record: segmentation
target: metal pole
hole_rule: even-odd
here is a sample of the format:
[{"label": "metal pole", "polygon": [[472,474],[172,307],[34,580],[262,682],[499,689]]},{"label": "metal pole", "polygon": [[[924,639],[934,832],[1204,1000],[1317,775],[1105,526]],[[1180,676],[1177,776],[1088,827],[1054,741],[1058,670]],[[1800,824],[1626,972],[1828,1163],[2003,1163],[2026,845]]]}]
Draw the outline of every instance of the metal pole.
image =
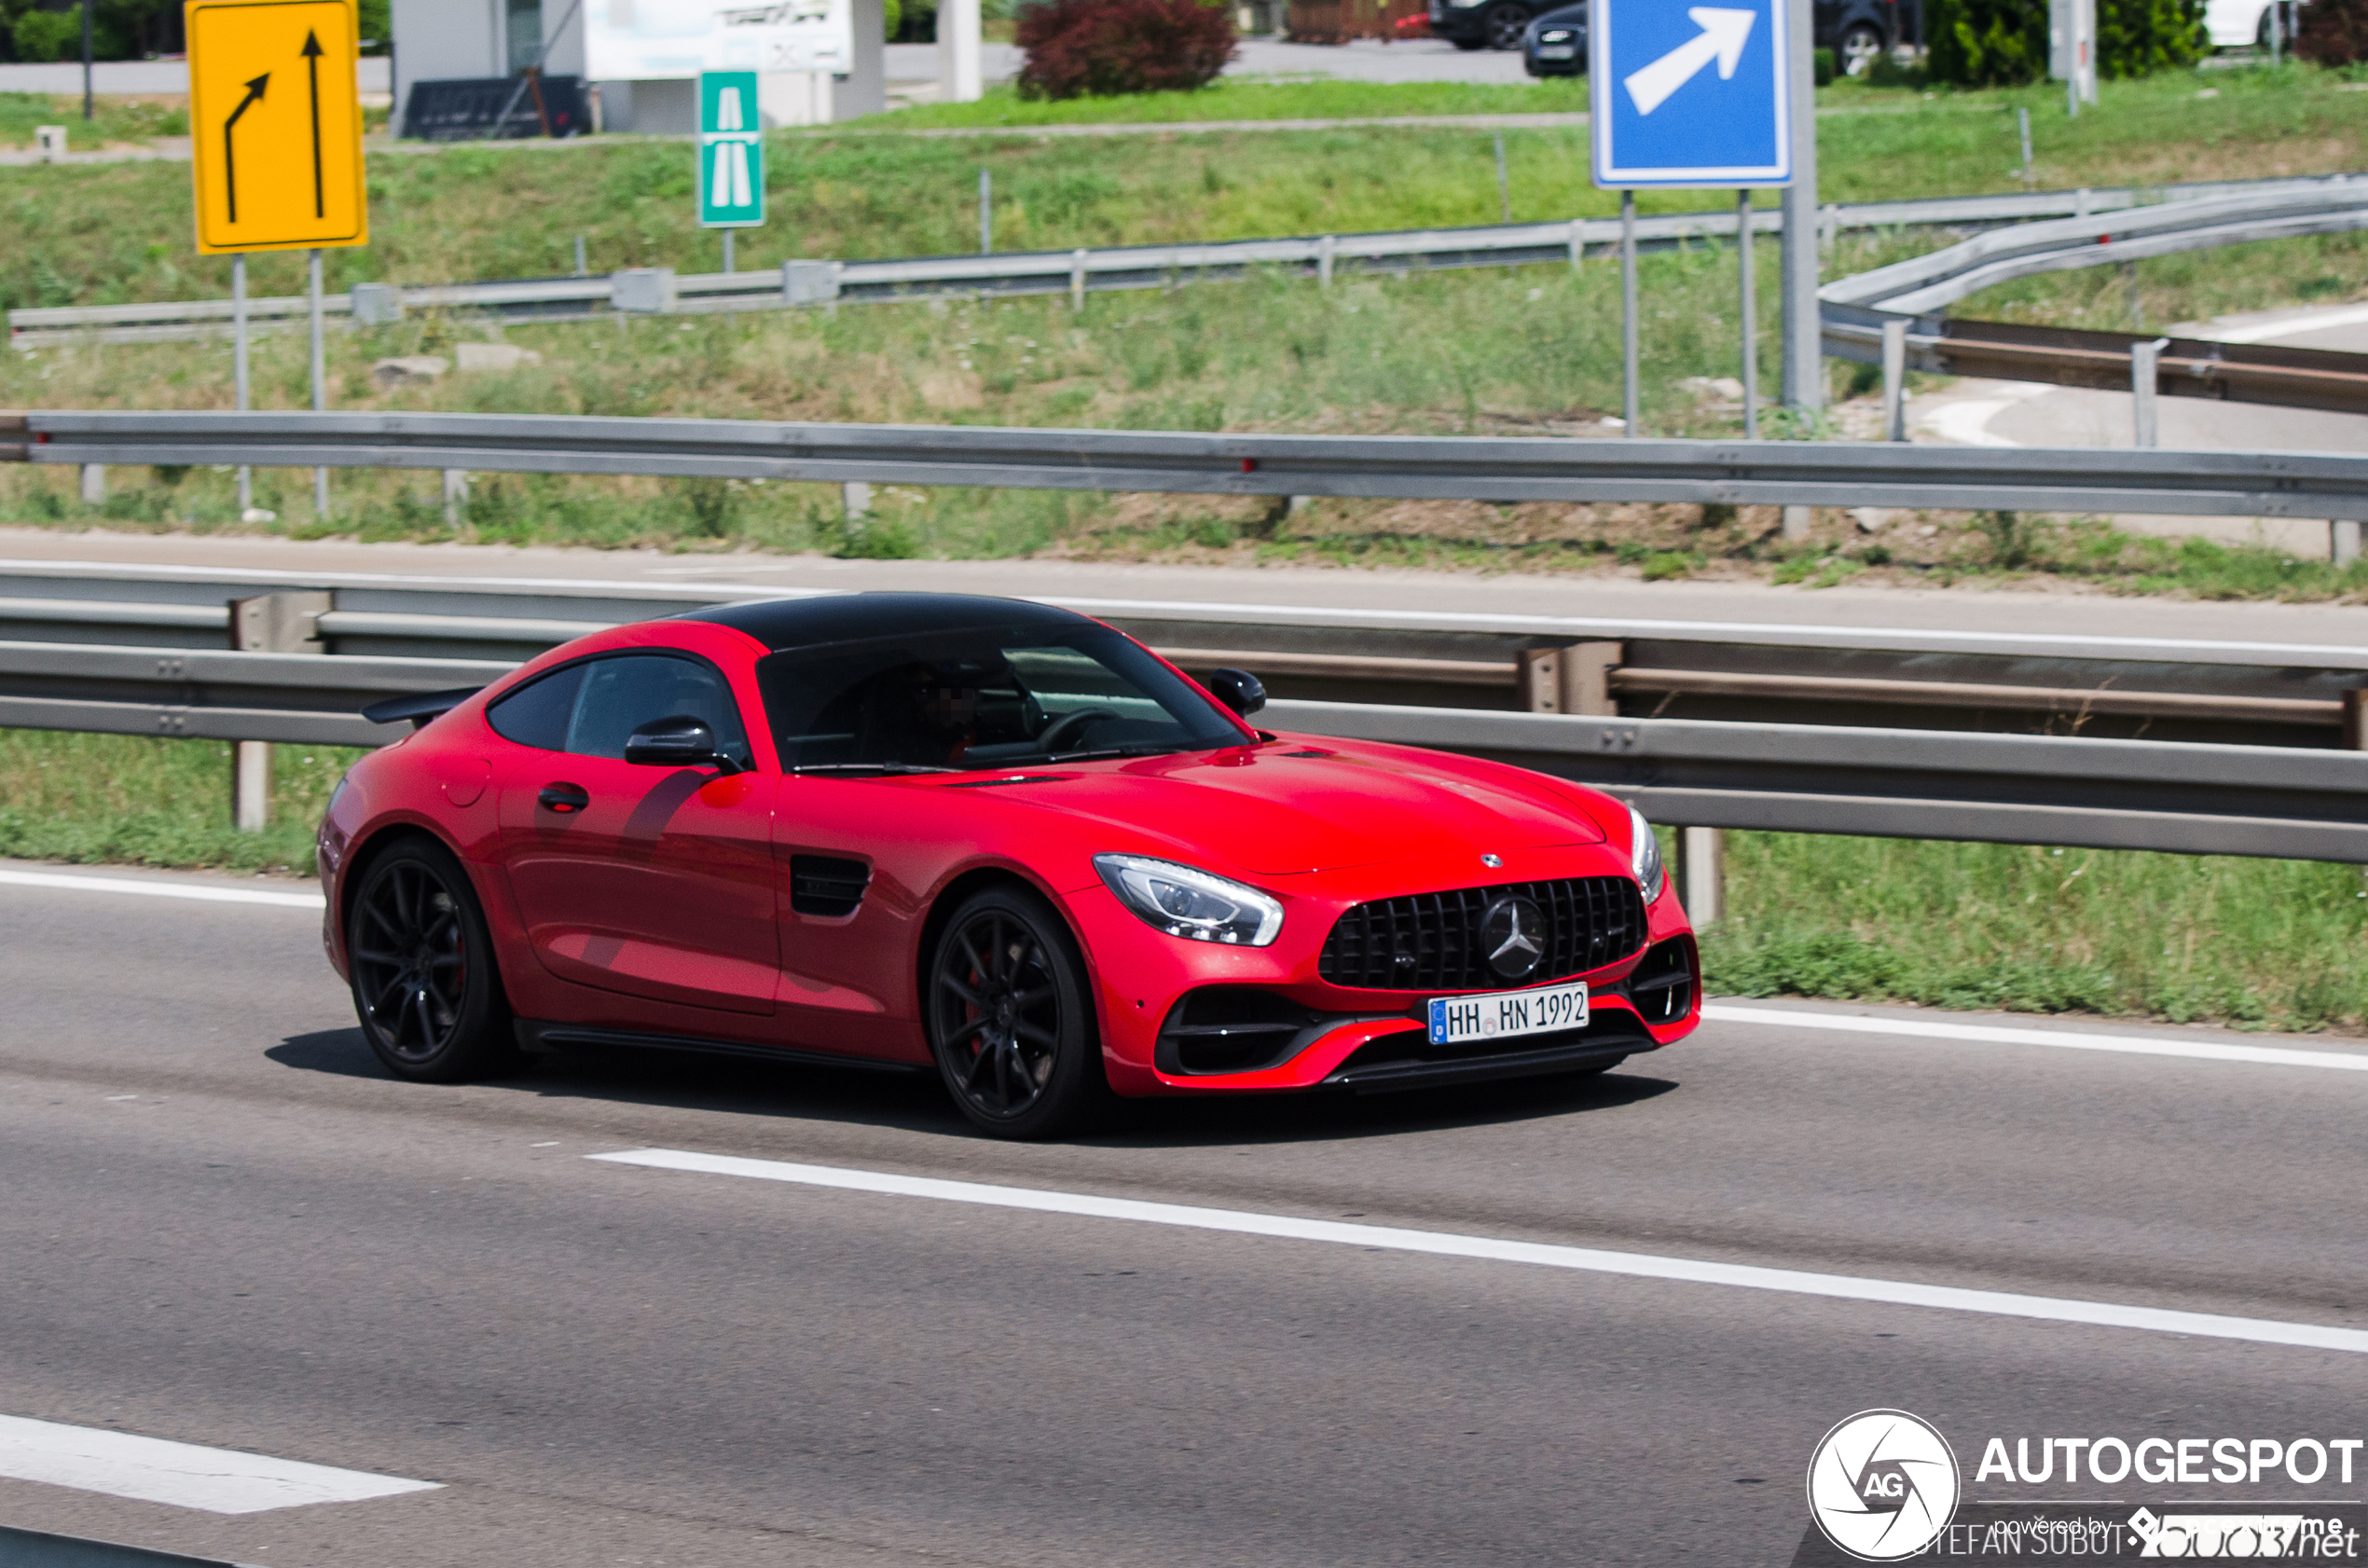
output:
[{"label": "metal pole", "polygon": [[1814,106],[1812,7],[1805,0],[1792,0],[1787,8],[1790,82],[1790,137],[1793,179],[1783,193],[1782,260],[1783,368],[1783,402],[1806,413],[1821,410],[1824,395],[1819,305],[1818,183]]},{"label": "metal pole", "polygon": [[[251,405],[245,255],[241,252],[232,257],[232,293],[233,296],[235,402],[238,412],[248,411]],[[238,502],[242,514],[253,507],[252,468],[242,465],[237,471]]]},{"label": "metal pole", "polygon": [[1902,442],[1907,440],[1905,415],[1906,337],[1908,323],[1904,319],[1892,319],[1882,323],[1881,359],[1884,406],[1886,417],[1886,441]]},{"label": "metal pole", "polygon": [[2018,123],[2023,177],[2027,186],[2032,184],[2035,178],[2032,166],[2033,160],[2030,114],[2028,107],[2024,106],[2017,109]]},{"label": "metal pole", "polygon": [[84,93],[83,117],[87,122],[94,118],[93,75],[94,71],[93,38],[93,10],[96,0],[83,0],[80,9]]},{"label": "metal pole", "polygon": [[[312,410],[323,413],[327,407],[323,309],[323,253],[318,247],[310,251],[308,274],[311,392]],[[314,507],[316,519],[327,517],[329,510],[329,469],[319,465],[314,474]]]},{"label": "metal pole", "polygon": [[1758,440],[1755,281],[1755,245],[1753,222],[1752,193],[1748,187],[1738,191],[1738,238],[1742,381],[1743,389],[1744,432],[1746,440]]},{"label": "metal pole", "polygon": [[587,276],[585,241],[584,236],[578,234],[573,241],[575,276],[579,277]]},{"label": "metal pole", "polygon": [[1500,199],[1500,220],[1509,224],[1511,220],[1507,158],[1504,136],[1501,130],[1494,133],[1495,169]]},{"label": "metal pole", "polygon": [[1622,241],[1621,245],[1623,323],[1624,414],[1623,436],[1634,437],[1640,421],[1638,306],[1637,302],[1635,211],[1633,190],[1621,191]]},{"label": "metal pole", "polygon": [[2151,449],[2158,445],[2157,412],[2158,363],[2161,352],[2168,347],[2169,340],[2166,337],[2131,345],[2131,362],[2135,447]]},{"label": "metal pole", "polygon": [[735,231],[728,227],[723,229],[722,235],[723,268],[723,274],[730,275],[735,271]]},{"label": "metal pole", "polygon": [[983,166],[979,172],[978,219],[979,228],[979,248],[981,255],[993,254],[991,172]]}]

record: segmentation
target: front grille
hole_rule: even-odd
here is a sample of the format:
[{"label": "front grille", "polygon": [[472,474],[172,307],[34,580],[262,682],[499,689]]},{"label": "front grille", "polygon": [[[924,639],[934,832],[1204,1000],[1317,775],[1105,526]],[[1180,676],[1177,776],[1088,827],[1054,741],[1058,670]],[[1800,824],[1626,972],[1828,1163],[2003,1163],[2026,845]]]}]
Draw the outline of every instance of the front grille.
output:
[{"label": "front grille", "polygon": [[[1627,876],[1608,875],[1496,886],[1376,901],[1354,906],[1340,916],[1322,951],[1318,971],[1327,982],[1345,987],[1427,991],[1508,988],[1508,983],[1535,984],[1600,968],[1633,954],[1645,941],[1645,915],[1638,885]],[[1476,935],[1483,913],[1494,900],[1508,895],[1528,896],[1547,917],[1546,955],[1531,976],[1519,983],[1507,983],[1489,972]]]}]

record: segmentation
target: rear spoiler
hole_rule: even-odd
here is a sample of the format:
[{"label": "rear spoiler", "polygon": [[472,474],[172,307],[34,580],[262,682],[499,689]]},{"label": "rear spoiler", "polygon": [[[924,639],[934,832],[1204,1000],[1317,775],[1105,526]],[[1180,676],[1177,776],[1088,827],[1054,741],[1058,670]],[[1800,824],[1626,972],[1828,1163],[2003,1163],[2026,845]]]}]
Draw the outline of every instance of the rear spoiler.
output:
[{"label": "rear spoiler", "polygon": [[423,727],[434,718],[459,706],[485,688],[480,686],[450,689],[383,699],[361,708],[361,716],[372,723],[385,724],[407,721],[417,729]]}]

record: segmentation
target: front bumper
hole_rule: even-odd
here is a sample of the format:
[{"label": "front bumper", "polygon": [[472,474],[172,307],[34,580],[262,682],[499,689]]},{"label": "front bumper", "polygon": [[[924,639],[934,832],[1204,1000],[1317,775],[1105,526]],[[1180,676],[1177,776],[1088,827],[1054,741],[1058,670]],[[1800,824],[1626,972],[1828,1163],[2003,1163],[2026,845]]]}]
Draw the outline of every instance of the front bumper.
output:
[{"label": "front bumper", "polygon": [[[1673,1043],[1700,1022],[1700,962],[1683,910],[1670,889],[1648,911],[1645,947],[1581,975],[1533,977],[1525,985],[1584,978],[1590,985],[1590,1022],[1586,1029],[1529,1038],[1511,1049],[1431,1048],[1423,1023],[1431,996],[1472,993],[1356,990],[1329,983],[1317,972],[1321,948],[1339,913],[1349,904],[1406,890],[1408,881],[1375,876],[1327,898],[1292,897],[1273,879],[1268,890],[1285,892],[1287,913],[1282,936],[1272,948],[1228,947],[1178,940],[1150,928],[1102,887],[1074,892],[1064,901],[1092,961],[1106,1068],[1114,1090],[1130,1096],[1283,1091],[1330,1085],[1366,1091],[1574,1070]],[[1603,873],[1602,846],[1527,852],[1515,880]],[[1210,997],[1243,997],[1244,1006],[1193,1011],[1179,1005]],[[1227,1059],[1237,1039],[1239,1066]]]}]

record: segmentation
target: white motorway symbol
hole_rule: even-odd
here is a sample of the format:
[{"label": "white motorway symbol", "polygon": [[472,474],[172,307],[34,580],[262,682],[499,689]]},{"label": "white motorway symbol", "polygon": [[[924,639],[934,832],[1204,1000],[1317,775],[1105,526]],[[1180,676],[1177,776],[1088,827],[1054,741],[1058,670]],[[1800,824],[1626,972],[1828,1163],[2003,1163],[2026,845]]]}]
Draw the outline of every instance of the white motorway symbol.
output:
[{"label": "white motorway symbol", "polygon": [[1695,6],[1687,14],[1702,31],[1694,38],[1627,76],[1623,82],[1640,116],[1648,116],[1714,59],[1721,80],[1731,79],[1757,14],[1753,10]]}]

